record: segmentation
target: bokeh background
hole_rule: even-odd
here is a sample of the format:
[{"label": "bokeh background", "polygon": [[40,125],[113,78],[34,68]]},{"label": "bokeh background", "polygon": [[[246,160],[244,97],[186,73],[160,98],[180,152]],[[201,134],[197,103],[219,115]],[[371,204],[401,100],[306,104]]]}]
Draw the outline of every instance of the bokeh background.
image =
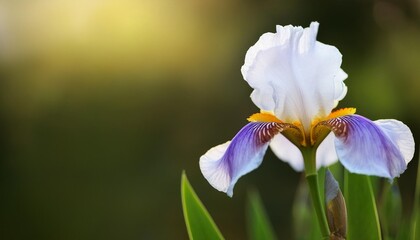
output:
[{"label": "bokeh background", "polygon": [[[247,49],[254,44],[262,33],[275,30],[275,24],[309,26],[310,21],[320,21],[319,40],[337,47],[343,55],[343,69],[350,75],[346,82],[349,92],[339,106],[357,107],[359,113],[372,119],[398,118],[410,126],[418,143],[420,139],[420,0],[336,1],[170,0],[2,0],[0,4],[0,126],[1,133],[0,156],[0,239],[187,239],[183,220],[180,196],[180,177],[183,169],[227,239],[245,239],[245,201],[248,190],[253,187],[259,190],[277,233],[283,240],[292,238],[291,205],[301,175],[268,152],[261,167],[238,182],[232,199],[212,188],[201,175],[198,165],[198,158],[211,147],[229,140],[246,122],[246,118],[258,110],[248,97],[252,89],[243,81],[240,70]],[[411,209],[418,153],[399,181],[406,215]]]}]

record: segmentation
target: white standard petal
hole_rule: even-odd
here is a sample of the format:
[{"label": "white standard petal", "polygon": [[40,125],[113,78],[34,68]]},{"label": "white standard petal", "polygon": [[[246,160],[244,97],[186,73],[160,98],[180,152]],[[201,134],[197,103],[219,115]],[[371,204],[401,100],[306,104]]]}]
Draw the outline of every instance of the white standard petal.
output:
[{"label": "white standard petal", "polygon": [[324,116],[330,113],[338,101],[342,99],[347,91],[343,81],[347,76],[340,67],[342,56],[337,48],[316,41],[318,22],[312,22],[309,28],[286,26],[277,26],[277,33],[264,33],[253,47],[249,49],[246,55],[244,64],[241,69],[244,78],[254,90],[251,95],[253,102],[262,110],[274,112],[277,117],[288,122],[299,120],[307,131],[313,119],[318,116]]},{"label": "white standard petal", "polygon": [[277,134],[271,141],[270,143],[270,147],[274,154],[281,160],[288,163],[294,170],[299,172],[304,170],[304,163],[302,154],[299,149],[286,138],[281,134]]},{"label": "white standard petal", "polygon": [[344,83],[344,80],[347,79],[348,76],[341,68],[338,73],[336,75],[334,81],[335,88],[334,93],[335,93],[334,100],[334,108],[338,105],[339,101],[340,101],[344,98],[347,93],[347,87]]}]

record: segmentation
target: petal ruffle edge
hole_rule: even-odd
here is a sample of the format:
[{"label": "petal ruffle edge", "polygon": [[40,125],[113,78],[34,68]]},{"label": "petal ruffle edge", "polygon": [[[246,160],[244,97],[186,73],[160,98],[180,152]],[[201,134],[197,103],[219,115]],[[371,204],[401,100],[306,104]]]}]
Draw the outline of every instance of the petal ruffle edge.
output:
[{"label": "petal ruffle edge", "polygon": [[330,133],[322,142],[318,147],[316,154],[316,165],[318,170],[322,165],[322,167],[326,167],[331,165],[337,162],[338,160],[337,154],[335,148],[335,137],[333,133]]}]

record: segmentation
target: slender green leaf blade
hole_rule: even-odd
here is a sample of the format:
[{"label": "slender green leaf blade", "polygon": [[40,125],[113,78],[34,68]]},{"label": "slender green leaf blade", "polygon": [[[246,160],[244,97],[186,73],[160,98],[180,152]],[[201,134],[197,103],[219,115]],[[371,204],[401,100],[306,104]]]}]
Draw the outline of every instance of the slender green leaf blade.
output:
[{"label": "slender green leaf blade", "polygon": [[314,209],[311,203],[310,198],[308,185],[303,174],[298,186],[293,204],[292,210],[294,235],[294,239],[299,240],[317,240],[322,239],[317,217]]},{"label": "slender green leaf blade", "polygon": [[347,240],[357,240],[361,239],[368,240],[375,240],[382,239],[380,226],[373,189],[369,176],[355,174],[349,173],[346,169],[345,174],[345,186],[344,190],[348,213],[348,225]]},{"label": "slender green leaf blade", "polygon": [[412,239],[414,240],[418,240],[420,237],[420,215],[419,210],[417,210],[415,216],[417,216],[413,219],[415,219],[413,223],[412,224],[413,228],[412,226]]},{"label": "slender green leaf blade", "polygon": [[[411,220],[412,219],[408,219],[402,218],[399,230],[397,236],[393,239],[398,240],[405,240],[410,239],[410,233],[411,235],[410,229],[411,231],[411,224],[410,226]],[[387,240],[391,238],[383,238]]]},{"label": "slender green leaf blade", "polygon": [[401,196],[398,185],[395,179],[393,183],[385,181],[383,185],[382,195],[379,208],[379,214],[381,222],[382,231],[384,239],[394,239],[401,233],[402,211],[402,201]]},{"label": "slender green leaf blade", "polygon": [[247,213],[247,217],[248,229],[249,239],[254,240],[264,239],[268,240],[272,240],[276,239],[275,234],[264,207],[261,199],[257,191],[254,190],[249,192],[248,196]]},{"label": "slender green leaf blade", "polygon": [[[325,193],[324,195],[325,189],[325,180],[326,170],[328,170],[324,167],[321,167],[318,171],[318,181],[319,189],[321,197],[321,200],[323,204],[325,201]],[[324,209],[325,211],[325,206]]]},{"label": "slender green leaf blade", "polygon": [[411,232],[412,240],[416,240],[420,239],[420,160],[419,158],[418,166],[417,177],[415,193],[413,211],[411,227]]},{"label": "slender green leaf blade", "polygon": [[211,240],[224,239],[221,233],[208,212],[196,194],[189,182],[184,171],[181,178],[181,195],[184,217],[189,237],[191,240],[196,239]]}]

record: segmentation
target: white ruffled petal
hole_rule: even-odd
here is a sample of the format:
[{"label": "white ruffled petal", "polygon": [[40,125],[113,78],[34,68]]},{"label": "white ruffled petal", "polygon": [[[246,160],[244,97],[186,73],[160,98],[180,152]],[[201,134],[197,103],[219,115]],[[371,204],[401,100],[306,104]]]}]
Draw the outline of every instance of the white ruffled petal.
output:
[{"label": "white ruffled petal", "polygon": [[335,77],[334,81],[335,91],[334,89],[335,94],[334,99],[334,108],[338,105],[339,101],[340,101],[346,96],[347,92],[347,86],[346,86],[343,81],[349,76],[341,69],[340,69]]},{"label": "white ruffled petal", "polygon": [[299,149],[286,138],[282,135],[281,134],[277,134],[271,141],[270,143],[270,147],[274,154],[281,160],[288,163],[294,170],[299,172],[304,170],[304,163],[302,154]]},{"label": "white ruffled petal", "polygon": [[298,120],[302,123],[305,129],[309,129],[312,119],[329,114],[339,100],[345,96],[346,88],[343,81],[347,75],[341,69],[341,55],[337,48],[316,41],[318,22],[313,22],[309,28],[305,28],[289,26],[277,26],[277,33],[264,33],[256,44],[249,49],[246,55],[244,64],[241,69],[244,78],[254,90],[251,95],[253,102],[262,110],[274,112],[278,118],[289,122]]},{"label": "white ruffled petal", "polygon": [[[272,139],[270,143],[270,147],[276,156],[283,161],[288,163],[294,170],[299,172],[304,170],[304,164],[303,157],[300,150],[286,138],[283,135],[279,134]],[[318,170],[322,166],[326,167],[331,165],[338,161],[338,158],[335,149],[335,145],[334,141],[335,137],[333,133],[330,133],[323,141],[319,146],[316,153],[316,165]]]},{"label": "white ruffled petal", "polygon": [[316,154],[316,165],[318,170],[321,166],[326,167],[331,165],[337,162],[338,160],[337,154],[335,148],[335,144],[334,142],[335,138],[334,133],[331,132],[323,141],[318,147]]}]

